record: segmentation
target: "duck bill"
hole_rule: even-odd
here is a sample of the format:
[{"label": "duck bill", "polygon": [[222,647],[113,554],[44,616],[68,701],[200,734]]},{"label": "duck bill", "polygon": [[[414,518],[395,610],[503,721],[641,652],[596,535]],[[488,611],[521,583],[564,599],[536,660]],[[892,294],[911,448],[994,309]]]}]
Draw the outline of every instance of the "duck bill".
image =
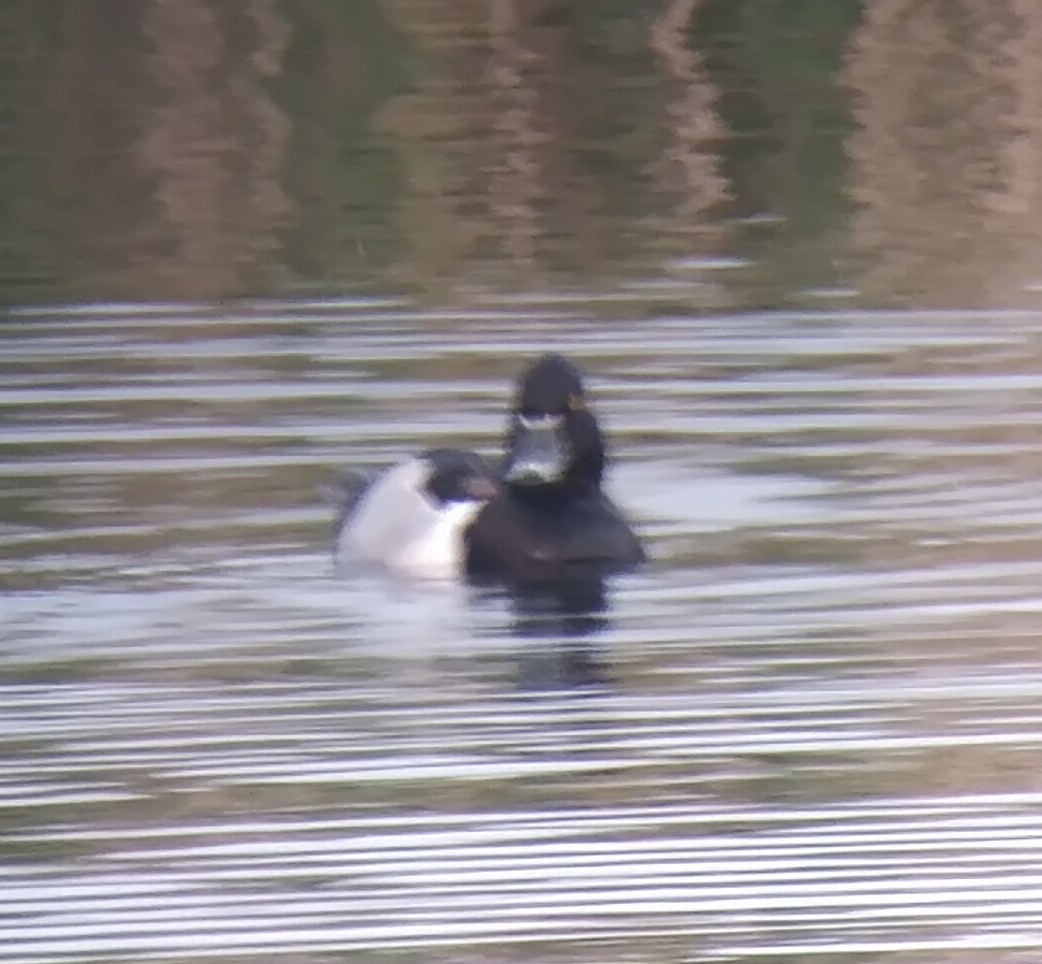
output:
[{"label": "duck bill", "polygon": [[508,464],[504,476],[507,483],[519,486],[532,486],[549,485],[559,482],[564,478],[568,465],[568,454],[562,441],[556,420],[532,420],[521,418],[516,426]]}]

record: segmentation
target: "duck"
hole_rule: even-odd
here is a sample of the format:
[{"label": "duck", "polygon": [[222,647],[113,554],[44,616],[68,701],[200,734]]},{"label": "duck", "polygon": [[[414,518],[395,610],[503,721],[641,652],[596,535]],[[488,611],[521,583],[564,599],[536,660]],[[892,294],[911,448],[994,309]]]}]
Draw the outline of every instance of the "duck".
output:
[{"label": "duck", "polygon": [[508,415],[504,446],[505,452],[494,494],[480,506],[462,532],[465,574],[472,583],[549,584],[575,572],[594,572],[601,575],[631,570],[646,561],[647,555],[636,533],[601,487],[608,463],[607,445],[598,421],[590,407],[581,372],[571,360],[559,353],[547,353],[534,360],[520,375]]},{"label": "duck", "polygon": [[479,453],[459,448],[443,447],[428,449],[388,467],[374,477],[359,471],[341,474],[332,484],[323,487],[323,493],[338,511],[334,527],[334,558],[338,564],[373,563],[398,574],[425,579],[453,579],[462,575],[464,566],[462,535],[497,488],[497,474]]}]

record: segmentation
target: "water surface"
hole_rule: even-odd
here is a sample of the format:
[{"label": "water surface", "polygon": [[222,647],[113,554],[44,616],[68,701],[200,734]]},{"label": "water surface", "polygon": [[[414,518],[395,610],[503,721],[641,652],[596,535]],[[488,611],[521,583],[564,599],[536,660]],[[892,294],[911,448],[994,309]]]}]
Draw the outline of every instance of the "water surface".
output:
[{"label": "water surface", "polygon": [[[0,357],[0,833],[0,946],[18,962],[266,960],[581,961],[1033,960],[1040,943],[1042,666],[1037,637],[1042,491],[1037,483],[1038,315],[1028,312],[816,312],[626,318],[577,299],[489,300],[465,311],[431,312],[392,298],[258,303],[227,310],[151,305],[18,312],[3,321]],[[651,565],[608,586],[605,611],[577,619],[464,588],[334,573],[327,548],[328,514],[313,490],[335,467],[381,465],[425,445],[454,442],[496,452],[512,376],[547,344],[581,360],[614,449],[610,488],[648,542]]]}]

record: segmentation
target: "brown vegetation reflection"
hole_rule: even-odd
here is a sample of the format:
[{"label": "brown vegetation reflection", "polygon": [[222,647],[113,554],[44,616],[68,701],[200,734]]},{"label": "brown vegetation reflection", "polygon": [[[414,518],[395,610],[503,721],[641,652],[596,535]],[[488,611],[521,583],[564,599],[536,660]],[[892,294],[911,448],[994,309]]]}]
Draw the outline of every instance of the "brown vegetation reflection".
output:
[{"label": "brown vegetation reflection", "polygon": [[520,288],[652,278],[674,259],[719,252],[723,239],[717,209],[730,196],[718,156],[726,134],[716,109],[718,93],[695,43],[707,44],[699,25],[705,0],[654,0],[638,5],[573,4],[556,0],[369,0],[356,6],[318,4],[297,9],[274,0],[112,0],[106,4],[56,0],[49,20],[31,0],[19,0],[10,19],[20,38],[16,66],[16,149],[36,165],[10,161],[9,194],[18,213],[11,267],[0,272],[5,282],[59,298],[210,298],[275,290],[291,276],[329,284],[387,281],[464,293],[491,284]]},{"label": "brown vegetation reflection", "polygon": [[386,120],[400,137],[407,180],[401,210],[413,268],[424,278],[461,276],[470,262],[489,270],[504,258],[514,270],[534,267],[536,255],[546,253],[551,236],[585,236],[578,248],[588,251],[601,244],[589,217],[597,204],[587,181],[576,176],[569,150],[574,100],[562,62],[573,39],[568,24],[543,24],[540,17],[549,10],[554,0],[521,4],[512,0],[393,0],[400,27],[415,41],[427,65],[414,90],[389,105]]},{"label": "brown vegetation reflection", "polygon": [[713,249],[719,243],[721,231],[719,219],[712,216],[718,205],[731,196],[727,184],[719,170],[719,158],[716,147],[725,134],[714,107],[718,94],[708,78],[702,59],[686,38],[701,0],[670,0],[650,29],[651,46],[659,57],[675,90],[673,98],[665,107],[665,131],[668,142],[660,158],[651,166],[660,195],[672,200],[664,216],[653,223],[656,232],[682,241],[681,247],[690,255]]},{"label": "brown vegetation reflection", "polygon": [[228,291],[250,286],[273,271],[278,247],[277,233],[289,211],[279,180],[289,123],[262,87],[265,80],[278,72],[288,33],[272,0],[251,0],[225,8],[206,0],[152,0],[144,10],[144,33],[152,49],[146,54],[145,71],[159,96],[142,114],[142,131],[133,148],[136,163],[154,185],[155,217],[143,226],[143,265],[162,289]]},{"label": "brown vegetation reflection", "polygon": [[872,300],[961,306],[1010,303],[1042,263],[1042,168],[1039,161],[1042,135],[1042,6],[1017,0],[913,0],[870,0],[849,52],[844,80],[854,91],[854,113],[860,129],[849,139],[851,193],[860,208],[852,226],[855,245],[867,259],[861,282]]},{"label": "brown vegetation reflection", "polygon": [[[390,103],[383,118],[401,139],[406,185],[400,208],[410,253],[403,265],[411,278],[514,283],[577,275],[594,276],[647,263],[649,233],[658,249],[667,241],[670,253],[698,254],[718,238],[709,212],[728,195],[715,155],[722,128],[714,112],[715,93],[688,39],[699,0],[666,0],[657,18],[625,17],[616,22],[585,23],[582,13],[552,0],[392,0],[399,27],[416,42],[426,68],[414,90]],[[641,56],[647,60],[639,76],[644,109],[626,104],[627,71]],[[602,62],[588,55],[593,27],[611,35],[614,49]],[[650,52],[666,75],[655,111],[645,109],[657,96],[649,90]]]},{"label": "brown vegetation reflection", "polygon": [[288,124],[262,86],[278,70],[286,33],[273,0],[249,0],[228,6],[208,0],[150,0],[146,3],[87,4],[74,2],[61,5],[61,39],[40,123],[47,126],[45,158],[49,170],[41,190],[49,205],[59,196],[69,199],[64,214],[52,209],[53,227],[70,231],[67,274],[68,286],[81,297],[192,297],[234,293],[273,275],[278,253],[277,233],[287,218],[288,206],[278,181]]}]

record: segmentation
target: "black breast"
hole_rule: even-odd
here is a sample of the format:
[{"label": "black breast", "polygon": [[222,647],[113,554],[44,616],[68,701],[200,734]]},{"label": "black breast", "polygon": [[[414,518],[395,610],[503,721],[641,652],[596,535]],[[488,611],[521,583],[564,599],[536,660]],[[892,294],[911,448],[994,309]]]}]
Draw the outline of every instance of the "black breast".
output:
[{"label": "black breast", "polygon": [[591,567],[605,573],[629,569],[644,561],[645,555],[635,535],[612,503],[598,489],[582,495],[540,494],[521,494],[509,489],[500,493],[483,508],[466,536],[466,562],[468,576],[477,581],[521,581],[551,579],[557,574],[580,567]]}]

